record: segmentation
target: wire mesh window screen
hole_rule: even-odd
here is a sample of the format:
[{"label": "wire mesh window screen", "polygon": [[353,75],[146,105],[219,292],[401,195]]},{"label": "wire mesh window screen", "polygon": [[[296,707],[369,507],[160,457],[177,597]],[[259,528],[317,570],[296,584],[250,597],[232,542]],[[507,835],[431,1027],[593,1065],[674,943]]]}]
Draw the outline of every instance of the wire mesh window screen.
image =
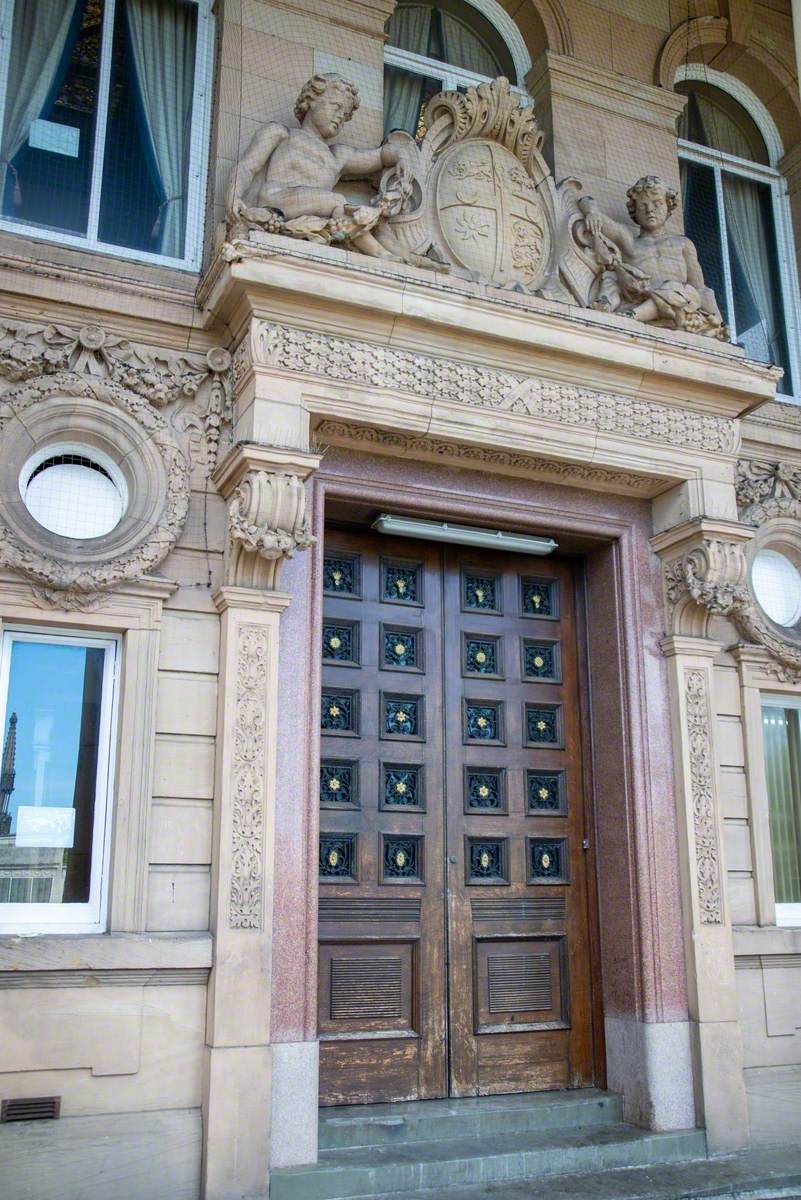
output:
[{"label": "wire mesh window screen", "polygon": [[421,140],[426,131],[423,115],[428,101],[440,91],[449,88],[464,91],[469,85],[504,75],[514,82],[518,76],[511,53],[498,29],[474,6],[461,0],[442,0],[437,4],[423,4],[408,0],[401,0],[387,24],[388,41],[384,82],[385,134],[400,128]]},{"label": "wire mesh window screen", "polygon": [[776,904],[801,902],[801,737],[799,731],[799,710],[771,705],[762,705],[763,735]]},{"label": "wire mesh window screen", "polygon": [[[684,82],[676,88],[689,96],[679,124],[679,136],[689,145],[681,162],[682,201],[686,234],[695,242],[706,282],[713,288],[733,337],[750,358],[783,367],[784,376],[777,390],[792,395],[794,382],[790,369],[787,322],[782,291],[773,192],[781,177],[766,167],[768,157],[765,144],[753,119],[735,100],[709,84]],[[695,146],[718,152],[710,166],[689,157]],[[755,164],[754,177],[749,178],[748,163]],[[769,182],[755,176],[772,176]]]},{"label": "wire mesh window screen", "polygon": [[201,239],[200,202],[204,85],[206,37],[201,38],[201,16],[207,16],[208,0],[16,0],[0,72],[3,101],[2,145],[0,149],[0,209],[4,220],[100,247],[116,247],[143,256],[195,263]]}]

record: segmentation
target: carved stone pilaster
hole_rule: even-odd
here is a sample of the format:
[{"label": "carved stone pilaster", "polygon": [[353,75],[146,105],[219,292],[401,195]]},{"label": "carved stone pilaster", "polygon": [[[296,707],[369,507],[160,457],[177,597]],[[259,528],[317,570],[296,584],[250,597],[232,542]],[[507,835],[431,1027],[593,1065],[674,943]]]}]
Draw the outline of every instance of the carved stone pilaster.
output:
[{"label": "carved stone pilaster", "polygon": [[685,696],[690,776],[690,797],[692,805],[697,889],[701,924],[722,924],[724,919],[721,880],[720,854],[714,801],[713,780],[714,765],[710,732],[712,717],[707,677],[703,670],[689,669],[684,671]]},{"label": "carved stone pilaster", "polygon": [[213,479],[229,503],[224,575],[226,585],[259,589],[277,590],[282,562],[297,551],[309,548],[314,542],[306,509],[305,481],[320,462],[314,455],[256,446],[237,446],[220,466]]}]

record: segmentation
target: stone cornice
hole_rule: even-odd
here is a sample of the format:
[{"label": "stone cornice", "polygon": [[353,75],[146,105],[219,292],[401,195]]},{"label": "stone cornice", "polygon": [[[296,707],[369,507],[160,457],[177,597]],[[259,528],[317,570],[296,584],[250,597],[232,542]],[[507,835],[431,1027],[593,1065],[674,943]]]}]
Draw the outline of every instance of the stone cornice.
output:
[{"label": "stone cornice", "polygon": [[627,76],[599,68],[585,62],[547,50],[535,64],[526,80],[536,105],[546,92],[588,104],[595,110],[599,109],[646,123],[674,133],[676,119],[686,105],[686,97],[672,91],[639,82]]},{"label": "stone cornice", "polygon": [[352,332],[355,336],[401,349],[407,347],[527,373],[559,381],[578,380],[586,386],[664,402],[686,409],[738,418],[772,397],[775,391],[776,369],[746,361],[740,349],[696,336],[642,326],[627,319],[453,278],[439,279],[438,274],[402,264],[372,260],[333,247],[297,242],[262,234],[257,243],[227,243],[202,284],[200,301],[241,337],[253,314],[324,332]]}]

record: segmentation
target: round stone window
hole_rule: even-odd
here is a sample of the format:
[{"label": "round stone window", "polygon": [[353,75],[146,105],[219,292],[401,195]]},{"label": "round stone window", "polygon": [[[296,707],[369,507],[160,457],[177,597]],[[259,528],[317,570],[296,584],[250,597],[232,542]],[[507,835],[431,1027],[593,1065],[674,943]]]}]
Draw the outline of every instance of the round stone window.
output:
[{"label": "round stone window", "polygon": [[126,483],[116,464],[105,454],[91,447],[71,444],[47,446],[27,460],[20,474],[19,488],[24,504],[33,518],[51,533],[78,540],[97,538],[113,531],[124,515],[128,501]]},{"label": "round stone window", "polygon": [[786,628],[795,627],[801,619],[801,574],[793,561],[783,553],[767,548],[757,552],[752,565],[752,582],[753,592],[759,605],[772,622]]}]

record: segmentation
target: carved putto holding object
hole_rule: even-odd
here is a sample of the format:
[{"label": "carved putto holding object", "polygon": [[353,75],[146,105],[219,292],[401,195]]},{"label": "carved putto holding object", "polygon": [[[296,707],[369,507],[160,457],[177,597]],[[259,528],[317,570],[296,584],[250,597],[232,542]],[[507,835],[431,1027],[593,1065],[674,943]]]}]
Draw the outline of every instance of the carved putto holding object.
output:
[{"label": "carved putto holding object", "polygon": [[728,335],[712,290],[706,286],[692,240],[665,229],[677,201],[676,192],[651,175],[644,176],[627,192],[628,210],[638,230],[606,216],[573,178],[556,185],[541,152],[544,138],[532,106],[523,104],[504,77],[459,91],[443,91],[431,98],[422,116],[425,133],[418,143],[405,131],[393,131],[379,148],[359,149],[334,141],[360,103],[355,85],[337,74],[319,74],[304,84],[295,107],[299,129],[269,123],[256,133],[245,155],[232,171],[227,200],[229,255],[255,231],[345,247],[373,258],[400,261],[582,307],[617,313],[643,323],[725,339]]},{"label": "carved putto holding object", "polygon": [[665,232],[665,226],[677,203],[677,193],[655,176],[649,175],[638,180],[627,192],[629,214],[639,229],[635,232],[602,213],[594,199],[588,196],[579,199],[579,207],[585,218],[576,229],[577,240],[588,247],[597,262],[599,283],[592,307],[602,311],[616,312],[644,323],[651,323],[725,339],[727,332],[713,292],[706,286],[694,243],[686,236]]}]

